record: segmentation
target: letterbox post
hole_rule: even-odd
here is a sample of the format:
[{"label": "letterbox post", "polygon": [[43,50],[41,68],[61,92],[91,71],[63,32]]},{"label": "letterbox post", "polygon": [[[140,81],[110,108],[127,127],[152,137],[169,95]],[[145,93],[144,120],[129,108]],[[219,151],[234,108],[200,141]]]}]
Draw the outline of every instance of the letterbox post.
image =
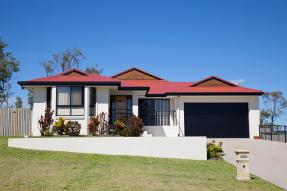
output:
[{"label": "letterbox post", "polygon": [[236,162],[237,174],[236,179],[242,181],[246,181],[250,180],[249,162],[249,151],[245,150],[235,150],[236,158]]}]

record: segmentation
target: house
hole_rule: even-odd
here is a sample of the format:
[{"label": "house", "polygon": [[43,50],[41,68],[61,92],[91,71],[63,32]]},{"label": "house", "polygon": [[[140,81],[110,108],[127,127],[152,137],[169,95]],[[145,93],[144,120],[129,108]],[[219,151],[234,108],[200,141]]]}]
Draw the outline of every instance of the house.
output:
[{"label": "house", "polygon": [[33,91],[32,131],[34,136],[40,135],[38,128],[38,120],[47,108],[51,108],[54,112],[54,118],[63,117],[68,120],[77,120],[82,124],[81,135],[87,134],[87,124],[90,116],[96,115],[102,112],[109,114],[110,123],[116,119],[124,119],[133,114],[142,118],[145,126],[144,127],[146,131],[154,136],[204,136],[218,138],[253,138],[259,135],[259,98],[263,93],[262,91],[243,87],[214,76],[195,82],[172,82],[136,68],[132,68],[110,77],[94,74],[89,74],[76,69],[72,69],[56,75],[25,81],[18,82],[22,87]]}]

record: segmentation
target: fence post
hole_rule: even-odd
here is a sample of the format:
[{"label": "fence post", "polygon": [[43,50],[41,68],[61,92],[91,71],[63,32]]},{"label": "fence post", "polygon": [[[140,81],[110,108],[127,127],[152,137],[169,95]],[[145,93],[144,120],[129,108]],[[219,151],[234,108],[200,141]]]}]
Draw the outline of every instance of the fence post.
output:
[{"label": "fence post", "polygon": [[286,130],[287,130],[286,128],[287,126],[284,126],[284,130],[285,138],[285,143],[287,143],[287,134]]},{"label": "fence post", "polygon": [[272,142],[273,129],[273,126],[270,126],[270,138]]}]

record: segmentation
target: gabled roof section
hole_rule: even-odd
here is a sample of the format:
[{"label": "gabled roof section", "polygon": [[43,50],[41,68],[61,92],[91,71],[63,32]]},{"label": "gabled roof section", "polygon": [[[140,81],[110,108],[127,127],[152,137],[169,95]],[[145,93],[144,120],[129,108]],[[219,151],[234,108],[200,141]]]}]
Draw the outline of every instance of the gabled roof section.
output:
[{"label": "gabled roof section", "polygon": [[129,69],[119,73],[112,76],[112,78],[115,78],[121,80],[163,80],[163,79],[147,72],[137,68],[131,68]]},{"label": "gabled roof section", "polygon": [[208,77],[204,79],[194,83],[194,84],[191,85],[191,87],[236,87],[238,86],[232,83],[215,76],[211,76],[209,77]]},{"label": "gabled roof section", "polygon": [[59,74],[57,75],[88,75],[88,73],[82,71],[74,68],[70,69]]},{"label": "gabled roof section", "polygon": [[76,69],[71,69],[64,72],[51,76],[39,78],[34,79],[26,81],[21,81],[17,82],[22,86],[27,85],[101,85],[114,86],[114,85],[118,86],[120,85],[120,81],[116,79],[109,77],[96,74],[89,74],[80,70]]}]

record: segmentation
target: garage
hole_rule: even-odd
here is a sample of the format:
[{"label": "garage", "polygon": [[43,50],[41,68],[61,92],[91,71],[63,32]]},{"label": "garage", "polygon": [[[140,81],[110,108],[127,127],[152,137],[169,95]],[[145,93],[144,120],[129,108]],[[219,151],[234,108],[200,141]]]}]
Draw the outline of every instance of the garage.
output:
[{"label": "garage", "polygon": [[249,128],[248,107],[248,103],[184,103],[184,114],[185,132],[185,136],[206,136],[209,138],[249,138]]}]

